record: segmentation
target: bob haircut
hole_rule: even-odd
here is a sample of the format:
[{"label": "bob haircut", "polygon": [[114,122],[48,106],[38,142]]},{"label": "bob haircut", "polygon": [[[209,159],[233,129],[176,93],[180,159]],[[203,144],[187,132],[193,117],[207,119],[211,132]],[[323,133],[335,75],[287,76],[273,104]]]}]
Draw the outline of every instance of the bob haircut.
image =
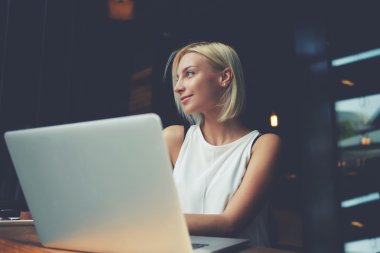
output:
[{"label": "bob haircut", "polygon": [[237,54],[233,48],[219,42],[197,42],[188,45],[179,50],[175,55],[172,66],[172,80],[175,102],[180,115],[192,124],[201,124],[205,118],[201,113],[191,114],[189,115],[184,112],[179,96],[174,90],[174,88],[177,82],[177,72],[179,63],[183,56],[189,53],[196,53],[205,57],[214,69],[219,70],[223,70],[227,67],[232,68],[232,79],[221,99],[219,106],[222,107],[219,117],[219,123],[239,116],[243,110],[245,103],[245,83],[241,63]]}]

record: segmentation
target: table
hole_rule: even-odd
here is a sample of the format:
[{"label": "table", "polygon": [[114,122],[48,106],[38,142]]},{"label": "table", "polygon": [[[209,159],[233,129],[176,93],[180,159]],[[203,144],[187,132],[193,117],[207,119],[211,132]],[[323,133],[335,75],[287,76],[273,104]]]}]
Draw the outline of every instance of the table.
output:
[{"label": "table", "polygon": [[[38,253],[42,252],[57,253],[72,253],[76,251],[71,251],[52,249],[43,247],[39,241],[39,239],[34,227],[34,225],[16,225],[6,226],[2,225],[0,228],[0,252],[15,253]],[[247,249],[241,250],[235,253],[294,253],[296,252],[267,248],[258,248],[254,247]]]}]

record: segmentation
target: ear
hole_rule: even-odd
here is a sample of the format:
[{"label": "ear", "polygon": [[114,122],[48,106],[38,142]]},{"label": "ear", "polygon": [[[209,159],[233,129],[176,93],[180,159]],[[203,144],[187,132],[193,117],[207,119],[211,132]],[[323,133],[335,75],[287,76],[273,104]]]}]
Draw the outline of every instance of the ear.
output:
[{"label": "ear", "polygon": [[233,78],[233,73],[231,67],[227,67],[221,71],[220,81],[220,85],[223,87],[228,87],[230,84]]}]

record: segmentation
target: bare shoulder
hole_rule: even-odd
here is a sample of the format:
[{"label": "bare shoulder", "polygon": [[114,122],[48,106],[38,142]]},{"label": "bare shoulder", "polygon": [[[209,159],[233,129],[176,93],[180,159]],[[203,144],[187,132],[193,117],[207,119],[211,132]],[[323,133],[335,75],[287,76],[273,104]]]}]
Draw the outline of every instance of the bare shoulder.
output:
[{"label": "bare shoulder", "polygon": [[278,152],[281,146],[281,139],[278,135],[271,133],[266,133],[259,137],[254,145],[253,144],[252,151],[262,150],[263,149],[268,151],[269,150],[273,151],[274,152]]},{"label": "bare shoulder", "polygon": [[178,125],[171,125],[173,126],[169,126],[164,129],[163,132],[164,139],[167,144],[170,143],[174,143],[181,142],[181,145],[184,137],[184,126]]},{"label": "bare shoulder", "polygon": [[271,133],[267,133],[260,136],[254,144],[251,151],[252,155],[248,167],[248,171],[265,171],[269,172],[273,170],[278,164],[281,156],[282,151],[281,143],[281,139],[278,135]]},{"label": "bare shoulder", "polygon": [[178,125],[171,125],[173,126],[166,127],[163,131],[163,137],[168,149],[170,157],[173,166],[173,168],[176,161],[184,139],[184,126]]}]

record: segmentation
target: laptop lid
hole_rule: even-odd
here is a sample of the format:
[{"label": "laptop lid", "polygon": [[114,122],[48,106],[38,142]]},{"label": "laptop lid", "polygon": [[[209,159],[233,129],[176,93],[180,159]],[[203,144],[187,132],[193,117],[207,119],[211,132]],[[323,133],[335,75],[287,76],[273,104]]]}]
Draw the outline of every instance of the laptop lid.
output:
[{"label": "laptop lid", "polygon": [[6,142],[35,224],[41,242],[48,247],[98,252],[191,252],[191,244],[172,178],[172,169],[162,137],[162,128],[160,118],[153,114],[141,115],[25,130],[12,131],[5,134]]}]

